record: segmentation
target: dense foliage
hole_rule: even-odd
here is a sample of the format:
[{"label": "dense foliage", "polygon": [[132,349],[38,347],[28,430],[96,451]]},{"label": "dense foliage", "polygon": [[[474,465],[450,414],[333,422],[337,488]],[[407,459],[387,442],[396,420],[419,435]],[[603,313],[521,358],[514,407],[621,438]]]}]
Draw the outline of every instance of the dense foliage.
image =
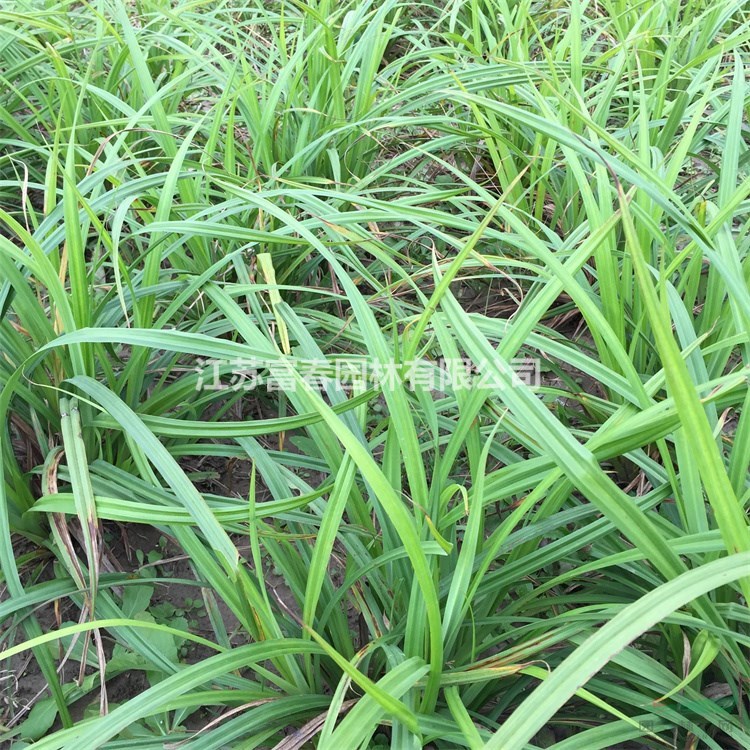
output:
[{"label": "dense foliage", "polygon": [[11,749],[299,748],[477,749],[750,748],[750,612],[750,479],[750,151],[748,147],[750,12],[745,0],[378,0],[135,0],[6,0],[0,4],[0,504],[2,732]]}]

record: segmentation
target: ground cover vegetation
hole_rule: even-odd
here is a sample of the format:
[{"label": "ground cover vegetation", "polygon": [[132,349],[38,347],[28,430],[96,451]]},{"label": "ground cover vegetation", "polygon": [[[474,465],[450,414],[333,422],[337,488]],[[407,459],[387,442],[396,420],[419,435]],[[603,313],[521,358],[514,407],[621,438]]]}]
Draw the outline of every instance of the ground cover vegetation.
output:
[{"label": "ground cover vegetation", "polygon": [[711,749],[749,748],[750,438],[750,159],[748,147],[750,10],[744,0],[343,0],[90,0],[6,0],[0,4],[0,560],[1,740],[14,749],[296,748]]}]

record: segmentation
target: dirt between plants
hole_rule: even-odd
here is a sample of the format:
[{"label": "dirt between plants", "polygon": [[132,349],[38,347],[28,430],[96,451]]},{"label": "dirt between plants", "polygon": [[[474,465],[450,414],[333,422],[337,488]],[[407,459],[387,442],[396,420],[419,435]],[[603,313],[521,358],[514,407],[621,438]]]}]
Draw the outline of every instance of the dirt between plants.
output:
[{"label": "dirt between plants", "polygon": [[[181,582],[195,579],[189,559],[181,554],[165,534],[152,526],[128,524],[127,528],[109,521],[103,525],[105,545],[104,552],[112,567],[121,572],[139,574],[150,569],[159,580],[143,579],[143,584],[154,586],[148,610],[155,620],[178,626],[187,619],[191,633],[210,638],[213,632],[207,612],[197,604],[202,599],[200,586]],[[32,653],[25,652],[11,658],[0,673],[0,728],[11,728],[24,720],[37,702],[48,697],[47,684]],[[146,672],[132,668],[107,680],[107,696],[110,704],[120,704],[141,693],[150,686]],[[70,598],[65,597],[34,609],[34,613],[44,633],[54,631],[64,624],[71,624],[78,621],[80,610]],[[53,579],[52,556],[44,551],[39,551],[39,558],[32,570],[29,565],[20,571],[25,586]],[[232,644],[237,645],[243,642],[236,619],[223,602],[217,601],[217,606]],[[179,656],[182,663],[195,663],[216,652],[207,647],[187,641]],[[70,706],[73,719],[81,719],[89,705],[98,705],[99,691],[97,687]],[[60,671],[62,683],[74,680],[79,676],[79,664],[69,660]],[[107,660],[112,657],[114,641],[105,634],[104,644]],[[27,637],[21,627],[16,627],[12,644],[23,642]],[[0,634],[6,637],[10,626],[6,623],[0,625]],[[11,745],[10,740],[2,740],[0,734],[0,750]],[[64,659],[64,650],[60,649],[56,655],[58,664]],[[29,545],[19,541],[17,556]],[[0,594],[0,602],[9,599],[5,588]],[[88,666],[83,674],[90,675],[98,670]],[[58,718],[52,728],[60,727]]]}]

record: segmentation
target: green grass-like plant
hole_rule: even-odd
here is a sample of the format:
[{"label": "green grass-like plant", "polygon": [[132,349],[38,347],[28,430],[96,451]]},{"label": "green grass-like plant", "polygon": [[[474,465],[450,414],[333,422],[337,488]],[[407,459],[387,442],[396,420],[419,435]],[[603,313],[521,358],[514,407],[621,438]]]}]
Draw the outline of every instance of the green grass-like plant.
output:
[{"label": "green grass-like plant", "polygon": [[[0,736],[12,750],[294,748],[480,749],[749,748],[750,549],[750,247],[748,146],[750,15],[743,0],[449,0],[445,2],[158,0],[10,0],[0,6],[0,558],[0,655],[7,684],[22,686],[25,663],[45,688],[29,702],[8,689]],[[472,381],[432,388],[410,375],[411,362],[436,377],[441,360],[468,363]],[[116,538],[146,528],[163,540],[162,551],[118,557]],[[343,389],[335,378],[342,363],[380,375]],[[540,366],[538,383],[519,378],[518,360]],[[248,388],[252,362],[277,380]],[[112,688],[139,674],[145,688],[128,692]],[[192,592],[187,603],[165,601],[177,587]],[[310,362],[324,380],[310,383]]]}]

